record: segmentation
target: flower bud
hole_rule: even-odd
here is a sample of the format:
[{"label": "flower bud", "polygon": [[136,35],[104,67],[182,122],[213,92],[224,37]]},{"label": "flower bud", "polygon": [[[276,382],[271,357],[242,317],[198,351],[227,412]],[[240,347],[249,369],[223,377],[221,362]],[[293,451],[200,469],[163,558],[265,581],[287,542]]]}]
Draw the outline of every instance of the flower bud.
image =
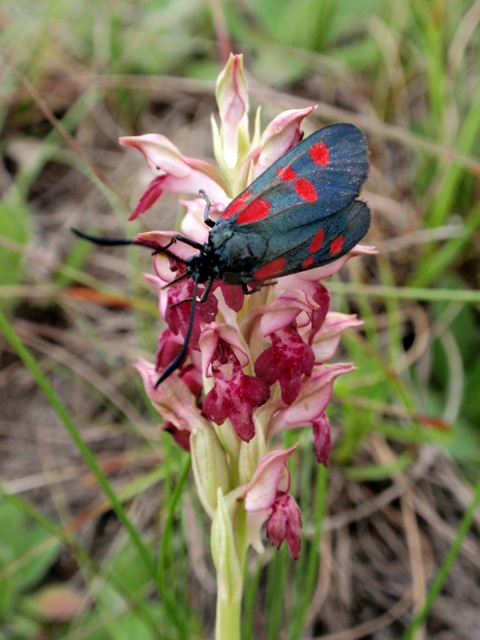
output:
[{"label": "flower bud", "polygon": [[248,150],[249,139],[248,134],[248,113],[249,105],[246,80],[243,71],[243,59],[241,55],[235,55],[231,54],[227,64],[218,78],[216,89],[216,97],[220,115],[222,129],[220,139],[217,138],[217,143],[221,142],[222,149],[216,146],[215,155],[220,166],[224,165],[231,170],[239,161],[239,145],[244,151]]},{"label": "flower bud", "polygon": [[191,434],[190,441],[193,471],[200,500],[208,515],[213,519],[217,506],[217,493],[219,488],[226,494],[230,489],[228,467],[225,452],[213,428],[206,428],[198,429]]}]

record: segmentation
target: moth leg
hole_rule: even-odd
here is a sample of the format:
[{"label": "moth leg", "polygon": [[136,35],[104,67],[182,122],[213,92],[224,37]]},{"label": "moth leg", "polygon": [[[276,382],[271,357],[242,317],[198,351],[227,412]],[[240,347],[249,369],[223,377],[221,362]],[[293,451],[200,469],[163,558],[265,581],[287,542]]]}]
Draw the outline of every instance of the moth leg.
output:
[{"label": "moth leg", "polygon": [[[242,292],[246,295],[250,295],[259,291],[263,288],[266,287],[277,284],[276,279],[271,281],[265,282],[244,283],[246,282],[241,283]],[[251,288],[248,287],[248,284],[250,284]]]},{"label": "moth leg", "polygon": [[[186,298],[176,303],[171,304],[170,307],[172,309],[184,303],[188,302],[203,303],[206,301],[210,291],[213,284],[213,279],[209,279],[207,282],[200,298],[198,300],[195,295],[195,297]],[[174,281],[175,283],[187,276],[182,276]],[[173,282],[168,284],[167,286],[174,283]]]},{"label": "moth leg", "polygon": [[174,235],[166,247],[167,248],[171,246],[177,241],[179,241],[201,251],[203,248],[203,244],[179,234]]},{"label": "moth leg", "polygon": [[210,209],[212,205],[205,191],[200,189],[199,193],[202,195],[205,200],[206,204],[204,214],[204,223],[211,228],[215,225],[215,222],[209,218]]},{"label": "moth leg", "polygon": [[204,303],[206,301],[213,284],[214,280],[211,277],[206,283],[204,290],[201,296],[199,301],[200,303]]}]

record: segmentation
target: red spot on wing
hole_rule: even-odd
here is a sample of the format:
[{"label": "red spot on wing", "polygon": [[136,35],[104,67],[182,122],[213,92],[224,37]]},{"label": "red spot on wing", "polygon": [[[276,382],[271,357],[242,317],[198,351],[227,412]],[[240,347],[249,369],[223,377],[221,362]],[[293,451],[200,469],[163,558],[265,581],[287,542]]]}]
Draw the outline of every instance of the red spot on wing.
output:
[{"label": "red spot on wing", "polygon": [[330,155],[328,147],[322,142],[318,142],[310,147],[309,152],[313,162],[322,166],[329,164],[330,160]]},{"label": "red spot on wing", "polygon": [[304,178],[299,178],[294,184],[294,188],[297,194],[304,200],[308,202],[314,202],[318,200],[318,195],[314,186],[310,181]]},{"label": "red spot on wing", "polygon": [[302,268],[305,269],[309,269],[312,265],[314,261],[314,255],[312,254],[310,254],[304,261],[302,265]]},{"label": "red spot on wing", "polygon": [[320,229],[315,235],[312,240],[309,246],[309,250],[313,253],[318,251],[321,247],[323,243],[324,239],[325,233],[323,229]]},{"label": "red spot on wing", "polygon": [[223,219],[228,218],[234,215],[245,206],[245,203],[251,195],[251,190],[245,191],[236,198],[226,207],[224,211],[220,217]]},{"label": "red spot on wing", "polygon": [[273,260],[259,269],[254,273],[254,277],[259,280],[262,280],[270,278],[275,275],[279,274],[283,269],[286,263],[286,258],[282,256]]},{"label": "red spot on wing", "polygon": [[340,252],[344,243],[344,238],[342,235],[338,235],[330,244],[330,252],[329,250],[330,255],[334,255]]},{"label": "red spot on wing", "polygon": [[271,207],[271,203],[264,199],[257,198],[247,205],[244,209],[240,211],[236,221],[239,225],[254,222],[267,216]]},{"label": "red spot on wing", "polygon": [[285,166],[287,167],[282,167],[278,169],[277,170],[277,175],[280,179],[281,180],[285,182],[291,181],[295,179],[297,174],[290,166]]}]

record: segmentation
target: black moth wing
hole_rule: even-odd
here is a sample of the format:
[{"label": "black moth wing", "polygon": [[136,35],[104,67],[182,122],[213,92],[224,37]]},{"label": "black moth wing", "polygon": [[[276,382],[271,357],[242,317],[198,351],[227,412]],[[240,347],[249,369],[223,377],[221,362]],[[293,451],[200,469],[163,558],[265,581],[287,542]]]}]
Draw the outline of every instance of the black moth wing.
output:
[{"label": "black moth wing", "polygon": [[353,249],[367,233],[370,223],[370,212],[368,207],[363,201],[353,200],[348,206],[324,219],[320,223],[312,223],[300,226],[289,234],[287,249],[285,241],[281,236],[275,235],[269,239],[267,251],[252,276],[252,281],[270,280],[283,276],[311,269],[333,262]]}]

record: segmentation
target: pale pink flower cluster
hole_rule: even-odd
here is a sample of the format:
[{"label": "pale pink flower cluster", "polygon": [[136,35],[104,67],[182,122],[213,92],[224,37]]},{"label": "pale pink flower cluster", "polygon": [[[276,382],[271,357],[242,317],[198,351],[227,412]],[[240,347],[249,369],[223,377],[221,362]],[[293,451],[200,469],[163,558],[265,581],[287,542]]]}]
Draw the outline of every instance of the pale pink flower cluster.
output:
[{"label": "pale pink flower cluster", "polygon": [[[198,250],[174,239],[176,232],[154,231],[138,235],[137,240],[160,249],[169,246],[169,257],[159,252],[154,255],[155,274],[146,277],[158,289],[160,314],[167,326],[160,336],[155,364],[140,360],[136,365],[153,405],[164,420],[162,428],[170,432],[178,444],[191,452],[196,483],[203,506],[215,522],[220,500],[227,504],[230,517],[239,509],[245,509],[247,539],[259,552],[262,548],[260,532],[264,524],[269,541],[277,548],[286,539],[292,556],[297,558],[300,550],[301,515],[297,504],[289,493],[290,479],[286,463],[296,448],[281,449],[279,434],[288,429],[311,426],[317,461],[327,466],[331,446],[330,425],[325,413],[336,377],[355,370],[351,363],[327,363],[335,354],[343,330],[361,324],[356,316],[329,311],[330,294],[321,281],[339,270],[351,256],[373,251],[359,245],[351,253],[324,267],[279,279],[277,283],[246,297],[240,287],[215,281],[205,302],[198,302],[187,358],[172,375],[156,387],[159,375],[170,364],[183,345],[191,308],[193,282],[189,278],[164,287],[186,271],[183,261]],[[281,113],[260,133],[258,116],[251,138],[248,127],[248,100],[241,56],[231,56],[216,85],[221,127],[213,119],[214,149],[219,170],[209,163],[184,156],[166,137],[156,134],[122,138],[120,143],[139,149],[155,175],[132,214],[131,220],[150,208],[164,191],[197,194],[202,188],[214,204],[210,212],[213,218],[246,186],[301,139],[300,123],[315,107]],[[200,243],[206,242],[209,230],[203,220],[205,199],[198,197],[183,203],[187,211],[181,225],[181,234]],[[205,285],[200,285],[197,293],[200,298]]]}]

